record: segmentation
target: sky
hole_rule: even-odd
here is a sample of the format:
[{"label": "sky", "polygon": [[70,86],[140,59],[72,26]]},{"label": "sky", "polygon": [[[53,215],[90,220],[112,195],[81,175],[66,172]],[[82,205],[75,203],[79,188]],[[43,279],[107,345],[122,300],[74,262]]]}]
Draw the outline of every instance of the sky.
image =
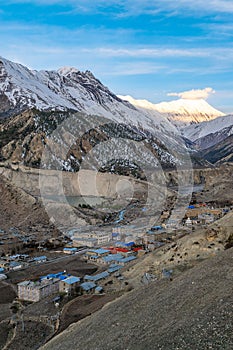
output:
[{"label": "sky", "polygon": [[134,0],[65,0],[12,0],[4,1],[0,0],[0,39],[1,45],[0,56],[25,65],[33,69],[57,69],[64,66],[73,66],[83,71],[89,70],[116,94],[133,96],[135,98],[146,99],[154,103],[182,98],[204,98],[216,108],[226,113],[233,112],[233,25],[232,21],[233,11],[233,0]]}]

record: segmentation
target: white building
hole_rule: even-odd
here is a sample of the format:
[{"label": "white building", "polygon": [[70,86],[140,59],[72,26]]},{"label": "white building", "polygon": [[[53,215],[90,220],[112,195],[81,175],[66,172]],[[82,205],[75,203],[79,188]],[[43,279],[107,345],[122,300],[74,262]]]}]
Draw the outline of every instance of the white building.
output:
[{"label": "white building", "polygon": [[59,292],[59,285],[60,279],[54,278],[56,279],[50,278],[52,279],[43,279],[45,280],[35,282],[31,281],[24,281],[20,283],[18,283],[18,298],[21,300],[36,302],[37,302],[46,297],[55,293]]},{"label": "white building", "polygon": [[107,244],[110,240],[111,242],[111,233],[100,231],[99,232],[93,231],[94,232],[89,232],[82,235],[81,233],[75,233],[73,239],[73,245],[74,247],[83,246],[91,247],[100,246],[104,244]]},{"label": "white building", "polygon": [[108,243],[111,239],[111,234],[107,232],[93,232],[89,234],[91,238],[93,238],[97,239],[97,243],[98,245],[102,245]]},{"label": "white building", "polygon": [[188,217],[186,221],[185,222],[186,225],[188,226],[192,226],[192,220]]},{"label": "white building", "polygon": [[97,246],[98,242],[97,239],[93,238],[83,237],[73,237],[73,246],[76,247],[86,246],[92,248],[96,246]]},{"label": "white building", "polygon": [[124,240],[125,236],[129,233],[129,228],[127,227],[121,226],[117,226],[112,229],[112,238],[113,240],[117,240],[121,241]]}]

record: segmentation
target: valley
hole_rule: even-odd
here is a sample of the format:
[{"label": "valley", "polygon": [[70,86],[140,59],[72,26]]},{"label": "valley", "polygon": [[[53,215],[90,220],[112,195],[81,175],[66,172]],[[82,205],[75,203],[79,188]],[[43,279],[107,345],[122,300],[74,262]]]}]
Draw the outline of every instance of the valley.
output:
[{"label": "valley", "polygon": [[[170,102],[155,104],[145,100],[137,100],[129,96],[115,95],[89,71],[82,72],[76,68],[64,67],[57,70],[35,71],[6,59],[0,58],[0,275],[1,310],[0,315],[0,348],[5,350],[22,349],[71,349],[77,341],[79,347],[101,349],[133,349],[137,338],[138,348],[154,349],[154,342],[161,349],[198,349],[225,349],[231,349],[231,303],[233,204],[232,115],[227,115],[212,107],[203,99],[190,100],[185,98]],[[188,323],[193,330],[191,338]],[[217,331],[210,336],[212,327]]]}]

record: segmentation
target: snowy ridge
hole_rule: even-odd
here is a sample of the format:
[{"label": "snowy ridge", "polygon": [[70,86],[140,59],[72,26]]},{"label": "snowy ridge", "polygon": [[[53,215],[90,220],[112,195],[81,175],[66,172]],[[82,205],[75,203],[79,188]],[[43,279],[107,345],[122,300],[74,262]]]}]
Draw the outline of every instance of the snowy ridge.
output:
[{"label": "snowy ridge", "polygon": [[[106,87],[89,71],[84,72],[72,67],[63,67],[56,71],[37,71],[28,69],[22,65],[11,62],[0,57],[0,117],[16,117],[4,120],[3,130],[8,130],[12,122],[21,137],[16,139],[11,135],[2,150],[2,159],[22,163],[28,166],[38,166],[41,158],[40,147],[36,148],[32,145],[44,145],[44,136],[48,139],[61,120],[65,122],[67,117],[68,128],[74,135],[77,130],[90,126],[89,119],[91,119],[91,131],[95,126],[95,119],[97,126],[100,118],[106,128],[105,135],[111,138],[114,145],[113,149],[107,147],[107,142],[98,157],[103,163],[107,160],[109,155],[114,154],[118,149],[120,159],[125,153],[131,156],[131,152],[124,141],[120,143],[121,138],[137,141],[132,145],[132,156],[135,162],[145,161],[151,168],[153,161],[155,166],[162,164],[167,167],[172,167],[185,164],[190,157],[186,157],[187,149],[178,130],[166,118],[157,112],[152,113],[138,108],[118,97]],[[64,170],[73,171],[79,169],[82,159],[87,156],[82,147],[81,140],[74,152],[68,155],[66,160],[58,157],[53,159],[47,168],[52,169],[54,162],[60,163]],[[66,134],[61,134],[61,140],[54,140],[62,145],[66,144]],[[31,124],[21,135],[24,120]],[[91,147],[93,135],[89,134],[86,141]],[[31,119],[28,109],[36,108]],[[129,158],[130,167],[133,168],[132,158]],[[48,113],[38,113],[37,110],[50,112]],[[117,138],[116,146],[112,139]],[[73,124],[69,121],[72,115]],[[150,151],[154,155],[149,157]],[[91,114],[94,117],[88,118]],[[72,112],[81,112],[76,114]]]},{"label": "snowy ridge", "polygon": [[183,135],[187,138],[192,141],[195,141],[208,135],[217,133],[224,129],[228,130],[226,136],[226,137],[230,136],[233,132],[233,115],[226,115],[207,122],[203,122],[197,125],[190,125],[183,129]]},{"label": "snowy ridge", "polygon": [[137,109],[132,104],[123,101],[115,95],[88,71],[82,72],[75,68],[65,67],[61,68],[57,71],[32,71],[20,64],[14,63],[5,59],[0,57],[0,99],[3,95],[12,110],[17,109],[19,111],[33,107],[40,110],[65,110],[70,109],[90,114],[102,116],[110,119],[116,122],[121,122],[152,131],[156,130],[167,133],[178,133],[169,121],[161,115],[157,114],[156,118],[152,118],[148,113],[143,113]]},{"label": "snowy ridge", "polygon": [[217,110],[208,104],[205,100],[201,99],[196,100],[180,99],[175,101],[167,102],[163,102],[158,104],[154,104],[146,100],[136,100],[129,96],[119,96],[124,100],[128,101],[135,106],[148,113],[153,114],[159,113],[163,115],[179,129],[183,129],[184,127],[193,123],[199,123],[204,121],[208,121],[224,115],[223,113]]},{"label": "snowy ridge", "polygon": [[[161,119],[161,115],[155,107],[157,105],[155,105],[150,102],[146,100],[138,100],[128,95],[128,96],[117,95],[119,98],[123,100],[128,102],[142,112],[147,115],[151,118],[157,123],[160,123]],[[165,126],[167,127],[165,128],[169,128],[171,132],[177,133],[178,132],[176,127],[170,122],[168,120],[165,115],[164,117],[163,115],[162,120]]]}]

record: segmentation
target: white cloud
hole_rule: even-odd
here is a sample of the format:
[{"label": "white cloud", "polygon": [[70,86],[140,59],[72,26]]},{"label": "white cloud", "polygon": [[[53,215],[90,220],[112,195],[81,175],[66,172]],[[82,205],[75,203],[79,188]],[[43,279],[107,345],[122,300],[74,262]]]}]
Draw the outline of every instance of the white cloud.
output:
[{"label": "white cloud", "polygon": [[197,100],[202,99],[206,100],[211,95],[215,93],[216,92],[212,89],[214,88],[206,87],[208,88],[200,89],[193,89],[191,90],[178,93],[174,92],[175,93],[169,93],[166,95],[171,96],[178,97],[182,99]]}]

